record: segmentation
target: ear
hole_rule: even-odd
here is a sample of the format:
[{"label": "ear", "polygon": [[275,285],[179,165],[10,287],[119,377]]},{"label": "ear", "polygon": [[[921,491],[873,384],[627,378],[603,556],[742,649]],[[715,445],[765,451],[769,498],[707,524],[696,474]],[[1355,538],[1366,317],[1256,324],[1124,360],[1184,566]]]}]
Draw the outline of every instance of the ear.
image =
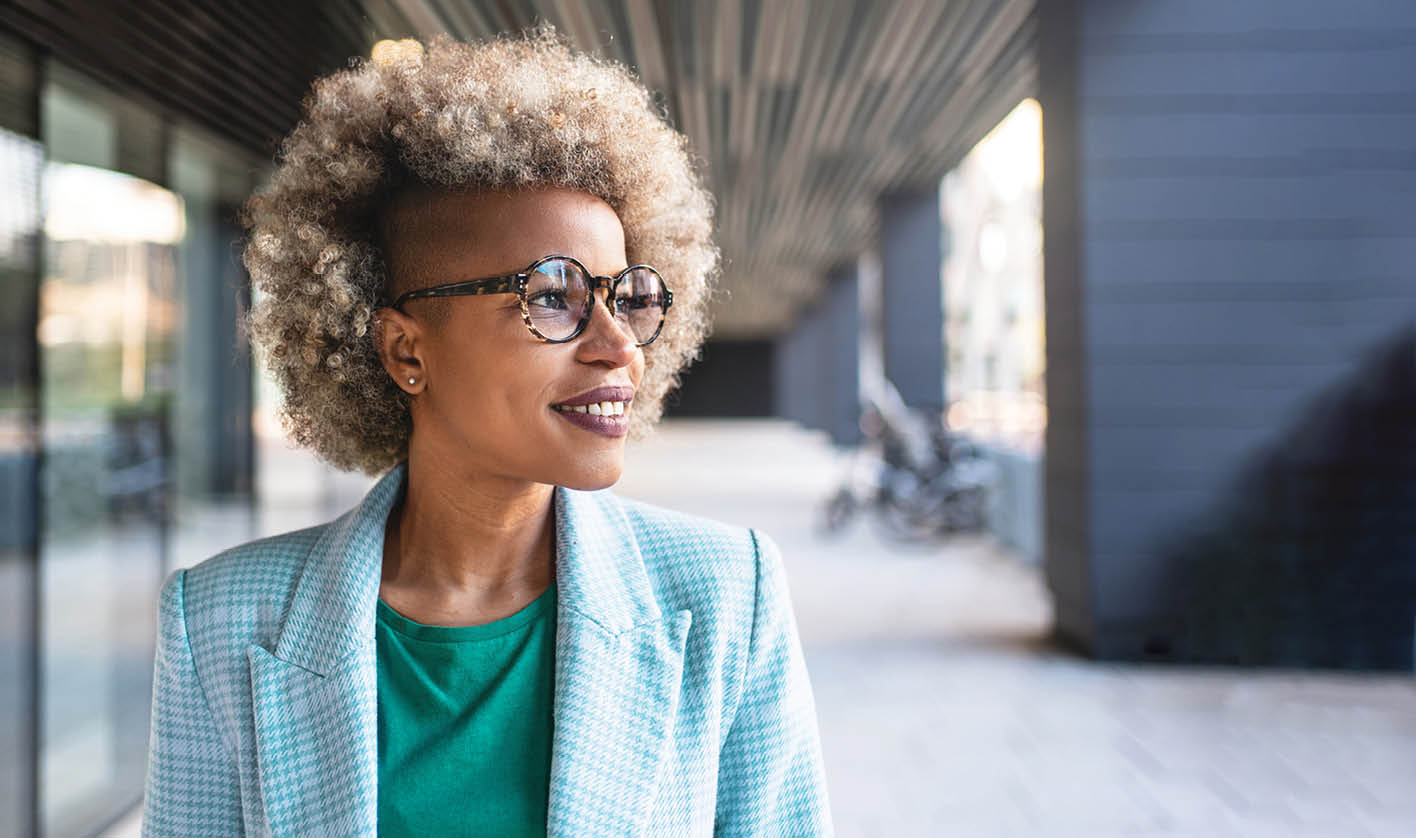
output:
[{"label": "ear", "polygon": [[400,388],[411,395],[419,394],[426,386],[426,366],[422,357],[426,346],[426,333],[422,324],[398,310],[385,307],[375,312],[378,323],[375,340],[380,359],[386,371]]}]

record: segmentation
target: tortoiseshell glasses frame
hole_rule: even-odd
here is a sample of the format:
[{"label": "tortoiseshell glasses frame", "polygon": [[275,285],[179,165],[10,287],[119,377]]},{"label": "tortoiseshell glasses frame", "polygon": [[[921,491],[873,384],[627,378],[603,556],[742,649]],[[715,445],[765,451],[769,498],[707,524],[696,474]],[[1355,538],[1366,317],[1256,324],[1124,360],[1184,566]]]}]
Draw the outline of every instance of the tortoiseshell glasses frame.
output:
[{"label": "tortoiseshell glasses frame", "polygon": [[[647,265],[630,265],[614,276],[596,276],[574,257],[556,254],[538,259],[521,272],[508,275],[467,280],[410,291],[400,295],[390,306],[402,313],[405,302],[417,299],[457,296],[513,293],[518,295],[523,319],[529,331],[539,340],[550,343],[565,343],[573,340],[583,333],[590,320],[600,286],[609,289],[605,304],[612,318],[623,323],[640,347],[651,344],[661,333],[666,314],[672,304],[673,296],[657,270]],[[527,292],[532,277],[552,262],[562,262],[575,269],[584,279],[589,299],[573,331],[566,337],[553,337],[542,333],[534,324]],[[617,293],[620,284],[635,270],[647,270],[656,278],[663,297],[658,320],[650,336],[642,341],[629,323],[630,311],[651,307],[643,299],[630,296],[620,297]],[[622,310],[616,310],[622,302],[626,307]]]}]

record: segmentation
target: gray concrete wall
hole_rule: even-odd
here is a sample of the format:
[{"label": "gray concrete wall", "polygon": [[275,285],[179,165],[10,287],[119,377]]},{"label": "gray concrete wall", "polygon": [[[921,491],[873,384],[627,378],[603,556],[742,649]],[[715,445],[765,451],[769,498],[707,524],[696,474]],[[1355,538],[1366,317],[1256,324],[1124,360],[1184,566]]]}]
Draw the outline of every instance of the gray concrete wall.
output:
[{"label": "gray concrete wall", "polygon": [[838,445],[852,445],[861,441],[860,418],[860,346],[862,336],[860,294],[860,273],[858,263],[854,262],[836,267],[828,276],[828,294],[826,315],[828,323],[824,355],[818,362],[830,369],[827,424],[825,428]]},{"label": "gray concrete wall", "polygon": [[802,311],[790,329],[776,340],[772,362],[772,398],[775,415],[797,421],[809,428],[827,431],[835,443],[845,445],[859,442],[861,320],[859,267],[855,262],[833,269],[824,280],[820,299],[817,304]]},{"label": "gray concrete wall", "polygon": [[1043,108],[1044,150],[1043,220],[1044,226],[1044,301],[1046,328],[1046,394],[1048,413],[1044,483],[1045,576],[1053,593],[1056,630],[1061,637],[1086,648],[1092,636],[1090,475],[1088,461],[1087,363],[1084,352],[1082,249],[1079,195],[1082,174],[1080,160],[1077,8],[1068,1],[1039,6],[1039,99]]},{"label": "gray concrete wall", "polygon": [[1142,4],[1085,0],[1040,5],[1047,178],[1045,196],[1049,396],[1047,562],[1062,634],[1096,655],[1296,665],[1411,668],[1416,591],[1416,458],[1416,326],[1416,5],[1382,2],[1159,0]]},{"label": "gray concrete wall", "polygon": [[816,429],[824,428],[830,384],[829,368],[821,360],[829,324],[825,305],[819,302],[801,311],[789,330],[777,338],[773,367],[773,398],[777,415]]},{"label": "gray concrete wall", "polygon": [[942,288],[941,282],[942,230],[938,189],[927,193],[890,195],[880,201],[880,248],[884,296],[882,303],[884,372],[909,406],[939,413],[945,405]]}]

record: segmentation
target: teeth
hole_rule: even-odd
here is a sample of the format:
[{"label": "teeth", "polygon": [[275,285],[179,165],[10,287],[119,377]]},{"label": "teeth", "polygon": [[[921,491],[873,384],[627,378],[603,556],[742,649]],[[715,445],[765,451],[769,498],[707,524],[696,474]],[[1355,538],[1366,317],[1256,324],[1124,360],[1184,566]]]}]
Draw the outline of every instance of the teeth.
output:
[{"label": "teeth", "polygon": [[604,402],[573,406],[558,405],[554,408],[563,412],[569,412],[586,413],[599,416],[619,416],[624,414],[626,410],[625,402],[620,401],[612,402]]}]

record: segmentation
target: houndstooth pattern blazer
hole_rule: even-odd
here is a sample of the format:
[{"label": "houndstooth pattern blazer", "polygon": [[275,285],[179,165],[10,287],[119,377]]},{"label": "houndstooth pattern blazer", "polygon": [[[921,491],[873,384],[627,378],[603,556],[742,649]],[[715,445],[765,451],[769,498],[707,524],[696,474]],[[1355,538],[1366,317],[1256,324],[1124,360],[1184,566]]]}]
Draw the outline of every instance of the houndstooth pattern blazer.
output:
[{"label": "houndstooth pattern blazer", "polygon": [[[765,535],[619,498],[607,491],[584,492],[555,488],[558,598],[553,743],[547,828],[549,836],[813,836],[833,834],[814,705],[780,555]],[[358,507],[327,524],[247,544],[170,575],[162,588],[143,828],[144,836],[375,836],[377,783],[375,618],[385,521],[404,484],[407,466],[399,465],[378,482]]]}]

